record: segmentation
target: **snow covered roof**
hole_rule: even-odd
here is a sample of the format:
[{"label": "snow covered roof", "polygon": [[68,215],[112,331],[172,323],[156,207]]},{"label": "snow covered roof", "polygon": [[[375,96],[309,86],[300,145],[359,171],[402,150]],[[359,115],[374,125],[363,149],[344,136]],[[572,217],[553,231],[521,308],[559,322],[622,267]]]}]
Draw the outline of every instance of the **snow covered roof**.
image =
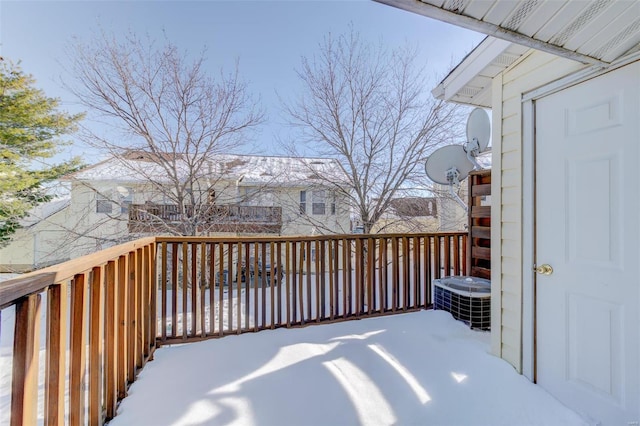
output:
[{"label": "snow covered roof", "polygon": [[[329,179],[337,181],[344,180],[346,176],[344,170],[336,159],[322,158],[222,154],[209,157],[198,171],[194,172],[198,177],[213,177],[231,181],[242,181],[244,186],[250,184],[289,185],[307,183],[321,176],[325,179]],[[168,173],[161,161],[155,161],[148,155],[142,156],[115,157],[91,166],[67,176],[65,180],[133,182],[144,182],[150,180],[161,182],[169,182]],[[187,178],[190,174],[187,158],[180,156],[175,156],[175,167],[170,168],[177,173],[180,180]]]},{"label": "snow covered roof", "polygon": [[70,198],[66,197],[67,198],[58,199],[38,205],[31,210],[28,215],[19,221],[20,225],[23,227],[30,227],[48,218],[70,205]]}]

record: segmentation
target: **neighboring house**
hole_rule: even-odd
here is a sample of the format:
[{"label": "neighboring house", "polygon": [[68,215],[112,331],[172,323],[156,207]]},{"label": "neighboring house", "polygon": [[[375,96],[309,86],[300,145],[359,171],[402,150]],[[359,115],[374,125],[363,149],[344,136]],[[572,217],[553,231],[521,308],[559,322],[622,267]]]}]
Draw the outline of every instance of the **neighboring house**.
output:
[{"label": "neighboring house", "polygon": [[391,200],[389,209],[383,215],[374,226],[372,230],[373,233],[396,233],[419,232],[436,232],[439,228],[439,215],[438,205],[440,200],[436,197],[399,197]]},{"label": "neighboring house", "polygon": [[[167,178],[168,172],[156,163],[148,154],[136,151],[123,158],[112,158],[65,177],[70,184],[70,198],[60,225],[46,220],[35,226],[20,231],[9,246],[0,253],[0,267],[15,261],[7,253],[25,253],[26,247],[36,247],[44,235],[56,234],[51,243],[57,239],[65,244],[62,251],[48,250],[59,255],[48,263],[84,255],[146,234],[161,235],[180,235],[189,225],[196,235],[218,236],[233,235],[305,235],[349,232],[350,220],[348,203],[337,190],[345,173],[337,160],[322,158],[299,158],[264,156],[220,155],[210,158],[202,166],[196,184],[185,190],[193,192],[184,197],[183,206],[176,205],[175,188]],[[43,263],[45,259],[37,260],[34,255],[19,254],[17,258],[34,259],[22,262],[30,269]],[[318,174],[335,177],[331,186],[319,183]],[[180,164],[176,169],[179,174],[184,172]]]},{"label": "neighboring house", "polygon": [[42,204],[33,209],[28,216],[20,221],[20,227],[12,237],[11,243],[5,247],[0,248],[0,273],[26,272],[62,262],[70,259],[69,240],[67,229],[67,224],[69,220],[69,214],[70,198],[64,198]]},{"label": "neighboring house", "polygon": [[485,39],[432,91],[440,99],[492,109],[493,133],[492,204],[492,351],[572,408],[591,417],[597,424],[638,425],[640,420],[640,196],[640,1],[492,1],[380,0],[401,8],[498,37]]},{"label": "neighboring house", "polygon": [[[444,232],[464,231],[466,228],[467,212],[448,195],[448,188],[440,185],[434,185],[434,192],[438,195],[431,197],[401,197],[391,200],[390,207],[373,228],[372,232],[377,233]],[[461,194],[465,194],[465,186],[461,184]]]},{"label": "neighboring house", "polygon": [[[406,232],[456,232],[468,230],[468,210],[451,196],[449,186],[434,183],[429,192],[434,195],[430,197],[406,196],[393,199],[388,210],[373,228],[373,232],[401,233]],[[491,168],[491,147],[476,157],[480,169],[487,170]],[[453,188],[456,195],[466,203],[468,198],[469,180],[465,178],[459,186]],[[490,206],[490,196],[484,199],[482,205]]]}]

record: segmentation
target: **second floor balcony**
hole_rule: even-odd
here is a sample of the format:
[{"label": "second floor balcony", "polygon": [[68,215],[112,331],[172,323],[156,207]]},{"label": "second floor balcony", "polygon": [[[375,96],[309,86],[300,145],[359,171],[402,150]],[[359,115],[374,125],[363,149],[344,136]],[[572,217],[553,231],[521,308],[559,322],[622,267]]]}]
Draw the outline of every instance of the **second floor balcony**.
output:
[{"label": "second floor balcony", "polygon": [[132,204],[129,209],[128,232],[137,233],[163,232],[169,229],[178,229],[182,226],[196,227],[200,232],[207,232],[218,233],[222,232],[239,233],[280,233],[282,226],[282,207],[266,206],[252,206],[235,204],[223,205],[212,204],[186,205],[182,208],[174,204],[160,204],[147,203],[143,204]]}]

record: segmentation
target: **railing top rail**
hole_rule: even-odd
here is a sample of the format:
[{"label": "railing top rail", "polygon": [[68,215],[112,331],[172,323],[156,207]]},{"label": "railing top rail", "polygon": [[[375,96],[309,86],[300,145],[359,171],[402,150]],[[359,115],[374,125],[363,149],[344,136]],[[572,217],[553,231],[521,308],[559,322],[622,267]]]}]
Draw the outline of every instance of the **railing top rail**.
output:
[{"label": "railing top rail", "polygon": [[31,294],[40,292],[49,286],[71,278],[77,274],[85,273],[95,267],[103,265],[110,261],[115,259],[122,255],[155,242],[156,237],[146,237],[109,248],[65,262],[35,271],[0,283],[0,309],[10,305],[16,300],[20,298]]},{"label": "railing top rail", "polygon": [[185,242],[204,243],[250,242],[276,242],[299,241],[323,241],[349,239],[353,240],[358,239],[367,239],[372,238],[376,239],[387,238],[410,237],[441,237],[466,235],[469,233],[462,231],[457,232],[411,233],[366,234],[341,234],[319,235],[312,236],[302,235],[276,236],[247,236],[239,237],[235,236],[225,237],[167,236],[160,236],[156,237],[156,242],[179,243]]}]

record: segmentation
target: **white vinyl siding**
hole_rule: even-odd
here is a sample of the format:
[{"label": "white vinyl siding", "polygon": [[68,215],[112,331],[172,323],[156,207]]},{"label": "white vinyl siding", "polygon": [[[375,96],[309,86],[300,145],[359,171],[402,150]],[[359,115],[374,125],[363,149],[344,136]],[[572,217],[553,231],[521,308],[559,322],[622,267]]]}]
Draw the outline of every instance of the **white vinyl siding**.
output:
[{"label": "white vinyl siding", "polygon": [[492,180],[495,205],[491,212],[494,217],[493,224],[500,224],[492,233],[492,239],[500,241],[500,245],[495,244],[491,254],[496,260],[492,263],[493,305],[496,309],[492,313],[493,324],[501,324],[492,330],[492,351],[513,365],[518,371],[522,373],[522,348],[523,258],[522,253],[523,241],[522,237],[523,231],[523,184],[522,169],[523,159],[522,98],[523,94],[583,68],[582,64],[541,52],[530,51],[524,58],[516,62],[502,74],[494,79],[493,95],[494,111],[494,128],[497,121],[501,127],[494,130],[493,154],[494,158]]}]

